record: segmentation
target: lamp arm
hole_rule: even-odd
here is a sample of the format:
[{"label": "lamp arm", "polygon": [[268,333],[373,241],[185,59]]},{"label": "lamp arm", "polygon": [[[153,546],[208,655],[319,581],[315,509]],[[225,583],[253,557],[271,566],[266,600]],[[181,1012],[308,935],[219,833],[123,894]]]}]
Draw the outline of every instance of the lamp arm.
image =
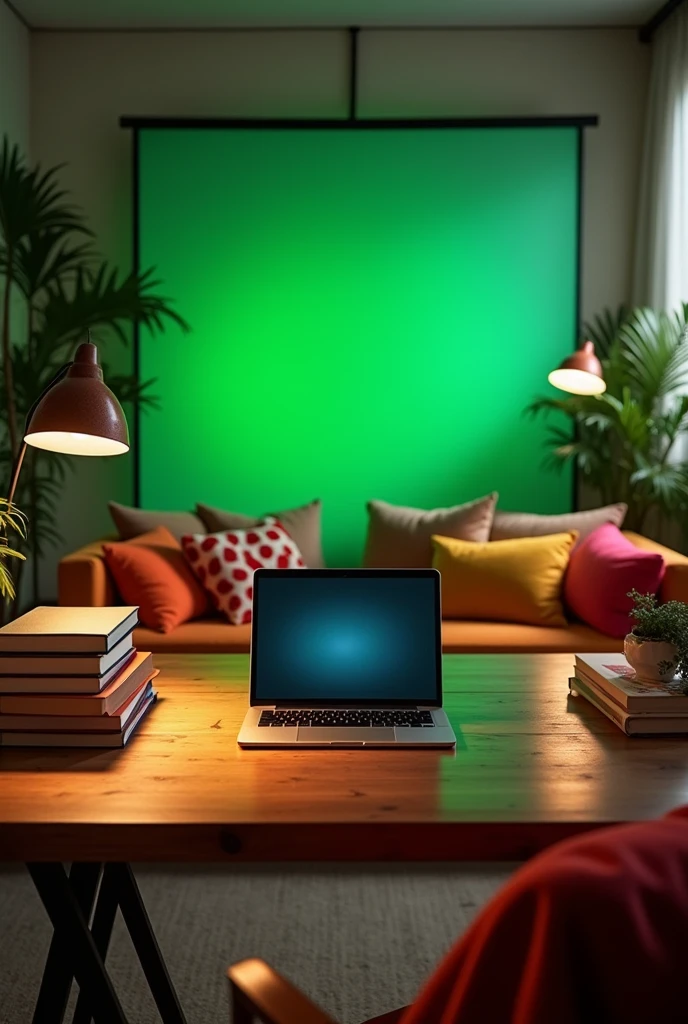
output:
[{"label": "lamp arm", "polygon": [[[28,432],[30,423],[36,409],[43,398],[52,388],[56,384],[66,375],[73,363],[71,361],[64,364],[46,386],[30,408],[27,414],[24,427],[23,438]],[[22,437],[22,444],[13,465],[8,498],[8,506],[12,505],[17,485],[18,480],[27,446],[25,441]]]}]

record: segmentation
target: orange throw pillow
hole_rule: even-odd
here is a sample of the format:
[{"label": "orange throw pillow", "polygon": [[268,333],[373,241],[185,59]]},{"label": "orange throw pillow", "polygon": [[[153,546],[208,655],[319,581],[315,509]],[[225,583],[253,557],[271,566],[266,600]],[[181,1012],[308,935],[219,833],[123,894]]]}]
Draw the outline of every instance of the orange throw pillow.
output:
[{"label": "orange throw pillow", "polygon": [[166,527],[160,527],[129,541],[103,544],[104,556],[120,595],[126,604],[139,605],[139,621],[147,627],[163,633],[169,633],[182,623],[201,616],[208,610],[208,598],[186,561],[179,543]]}]

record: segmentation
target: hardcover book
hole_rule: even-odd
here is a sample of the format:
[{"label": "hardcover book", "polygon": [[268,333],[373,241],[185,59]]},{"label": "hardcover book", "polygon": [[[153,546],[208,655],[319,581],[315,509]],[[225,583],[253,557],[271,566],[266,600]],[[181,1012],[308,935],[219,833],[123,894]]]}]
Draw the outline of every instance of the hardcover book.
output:
[{"label": "hardcover book", "polygon": [[[81,675],[23,675],[0,675],[0,694],[19,693],[33,694],[50,693],[60,694],[83,693],[98,693],[111,683],[130,663],[136,655],[134,647],[127,647],[124,654],[101,674]],[[109,661],[111,656],[119,650],[119,644],[115,651],[104,657]],[[39,656],[41,660],[39,664],[46,664],[44,660],[46,656]],[[0,654],[0,672],[2,668],[3,658]],[[91,656],[79,656],[80,661],[83,657],[89,660]]]},{"label": "hardcover book", "polygon": [[125,746],[137,727],[150,710],[157,698],[157,693],[151,692],[149,696],[140,703],[135,715],[128,722],[121,731],[112,733],[104,732],[78,732],[74,733],[40,732],[29,733],[19,732],[5,732],[0,734],[0,746],[29,747],[45,747],[118,748]]},{"label": "hardcover book", "polygon": [[94,716],[114,714],[141,684],[155,677],[159,673],[153,668],[152,653],[137,652],[136,656],[120,675],[101,692],[92,694],[71,694],[57,695],[47,694],[25,695],[0,695],[0,713],[19,715],[61,715]]},{"label": "hardcover book", "polygon": [[570,691],[579,695],[599,710],[628,736],[688,734],[688,714],[671,714],[667,715],[651,713],[641,714],[630,714],[593,684],[578,677],[569,678]]},{"label": "hardcover book", "polygon": [[42,652],[47,654],[76,653],[108,654],[133,629],[138,620],[138,608],[134,606],[86,607],[65,607],[39,606],[0,628],[0,653],[19,653],[34,654]]},{"label": "hardcover book", "polygon": [[120,732],[131,718],[139,710],[139,705],[153,693],[152,679],[141,684],[127,700],[115,711],[110,715],[94,716],[66,715],[42,715],[0,714],[0,733],[7,731],[18,732],[75,732],[79,731]]},{"label": "hardcover book", "polygon": [[668,683],[648,683],[636,679],[634,670],[621,653],[595,654],[580,654],[575,656],[575,674],[585,680],[589,681],[629,713],[637,713],[688,714],[688,697],[683,692],[683,681],[677,678]]},{"label": "hardcover book", "polygon": [[105,654],[88,653],[66,654],[36,653],[0,653],[0,676],[63,676],[68,675],[89,677],[100,676],[106,673],[133,651],[133,636],[130,632]]}]

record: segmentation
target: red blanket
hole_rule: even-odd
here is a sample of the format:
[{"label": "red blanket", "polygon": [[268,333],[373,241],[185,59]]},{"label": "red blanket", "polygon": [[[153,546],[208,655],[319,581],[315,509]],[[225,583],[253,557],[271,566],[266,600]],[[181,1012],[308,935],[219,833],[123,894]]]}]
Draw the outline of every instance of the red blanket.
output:
[{"label": "red blanket", "polygon": [[526,864],[494,898],[444,960],[414,1004],[402,1018],[401,1024],[602,1024],[668,1024],[688,1022],[688,805],[657,821],[596,831],[559,844]]}]

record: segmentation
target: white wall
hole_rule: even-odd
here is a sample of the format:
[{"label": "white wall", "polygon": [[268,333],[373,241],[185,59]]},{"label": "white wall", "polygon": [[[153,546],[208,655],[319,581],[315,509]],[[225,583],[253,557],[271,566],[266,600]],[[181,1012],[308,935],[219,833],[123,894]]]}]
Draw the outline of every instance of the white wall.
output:
[{"label": "white wall", "polygon": [[[131,264],[131,171],[129,134],[118,127],[119,115],[261,116],[344,116],[347,104],[347,34],[341,31],[220,33],[35,33],[32,38],[31,89],[31,142],[35,156],[46,163],[69,162],[63,178],[90,215],[104,250],[125,268]],[[629,296],[638,170],[650,49],[639,44],[634,30],[374,31],[360,33],[360,116],[599,114],[601,127],[587,131],[585,159],[584,234],[582,297],[586,317]],[[127,458],[80,465],[66,495],[61,522],[67,550],[108,531],[107,499],[131,500],[131,464]],[[54,593],[54,564],[45,565],[45,598]]]},{"label": "white wall", "polygon": [[0,0],[0,141],[5,133],[12,142],[17,142],[25,152],[28,147],[30,130],[29,119],[29,32],[9,8]]}]

